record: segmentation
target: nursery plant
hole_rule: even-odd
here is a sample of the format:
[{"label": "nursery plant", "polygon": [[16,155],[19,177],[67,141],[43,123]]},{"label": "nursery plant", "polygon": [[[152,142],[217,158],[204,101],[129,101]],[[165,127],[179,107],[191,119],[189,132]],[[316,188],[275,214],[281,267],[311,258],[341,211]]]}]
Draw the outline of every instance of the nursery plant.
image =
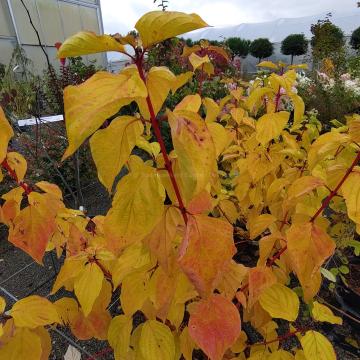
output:
[{"label": "nursery plant", "polygon": [[274,49],[273,45],[268,38],[258,38],[253,41],[250,45],[249,49],[250,53],[253,57],[258,58],[259,62],[260,63],[262,59],[269,57],[273,54]]},{"label": "nursery plant", "polygon": [[[292,89],[296,79],[295,69],[274,71],[266,81],[249,86],[234,79],[240,85],[219,102],[193,93],[185,97],[172,109],[162,109],[165,99],[188,82],[192,74],[186,73],[175,76],[168,68],[160,66],[144,70],[144,56],[151,47],[167,39],[208,25],[198,15],[173,12],[154,11],[146,14],[134,25],[139,35],[113,36],[81,32],[65,41],[57,54],[61,58],[78,56],[105,51],[117,51],[128,56],[133,63],[117,74],[98,72],[82,84],[66,87],[64,99],[68,146],[62,158],[68,159],[88,138],[100,180],[112,197],[112,207],[106,215],[88,218],[79,210],[68,209],[63,205],[61,189],[44,181],[33,184],[26,182],[26,160],[8,146],[14,132],[0,109],[0,177],[12,178],[15,187],[1,198],[0,219],[9,229],[9,241],[41,263],[45,252],[54,250],[58,255],[65,254],[65,260],[52,289],[53,294],[63,287],[72,294],[53,302],[35,295],[19,300],[11,308],[0,299],[0,359],[47,359],[50,353],[51,343],[48,330],[56,326],[68,326],[78,339],[107,339],[117,359],[167,360],[200,358],[221,359],[286,359],[331,360],[336,358],[332,344],[318,329],[321,321],[340,325],[343,321],[317,298],[327,260],[335,253],[335,243],[329,234],[332,225],[331,213],[342,213],[352,221],[360,234],[360,116],[348,117],[348,125],[323,133],[319,122],[304,115],[304,102]],[[246,263],[241,263],[242,243],[250,241],[258,243],[258,256]],[[160,121],[169,122],[173,151],[167,152],[160,130]],[[106,121],[129,103],[137,103],[138,112]],[[120,296],[120,311],[112,318],[108,309],[111,296]],[[207,59],[190,52],[194,66],[211,67]],[[260,336],[258,340],[248,339],[243,323],[251,324]],[[146,160],[131,153],[136,146],[145,149],[149,155]],[[293,103],[293,113],[284,110],[281,105],[283,96]],[[125,165],[129,172],[117,184],[115,178]],[[283,348],[283,342],[291,337],[296,340],[291,348]],[[279,320],[286,325],[286,333],[278,330]],[[305,311],[311,315],[306,322],[301,322]]]},{"label": "nursery plant", "polygon": [[282,41],[281,48],[281,52],[285,55],[291,55],[291,64],[293,64],[294,56],[298,56],[306,54],[308,49],[308,42],[306,39],[304,34],[290,34]]}]

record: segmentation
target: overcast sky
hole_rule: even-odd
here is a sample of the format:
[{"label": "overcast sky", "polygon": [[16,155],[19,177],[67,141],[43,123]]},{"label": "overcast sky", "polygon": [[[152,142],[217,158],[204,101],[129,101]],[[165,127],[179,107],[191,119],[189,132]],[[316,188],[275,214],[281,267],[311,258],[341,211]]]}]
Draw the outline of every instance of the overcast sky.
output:
[{"label": "overcast sky", "polygon": [[[347,11],[355,9],[357,0],[169,0],[169,10],[198,13],[207,23],[214,26],[219,25],[233,25],[248,22],[263,22],[285,17],[299,17],[334,11]],[[152,0],[101,0],[102,9],[105,33],[126,33],[133,28],[139,17],[146,12],[158,9]]]}]

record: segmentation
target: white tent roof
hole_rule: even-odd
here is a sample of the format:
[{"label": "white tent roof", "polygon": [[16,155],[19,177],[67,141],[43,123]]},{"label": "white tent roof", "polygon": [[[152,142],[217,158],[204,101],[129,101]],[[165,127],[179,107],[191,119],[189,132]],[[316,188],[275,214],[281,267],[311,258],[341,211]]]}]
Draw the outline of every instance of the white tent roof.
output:
[{"label": "white tent roof", "polygon": [[[212,40],[223,40],[224,38],[235,37],[239,37],[250,40],[253,40],[260,37],[264,37],[269,38],[272,43],[281,42],[287,35],[295,33],[303,33],[309,40],[312,36],[310,31],[311,25],[317,23],[318,19],[326,19],[327,12],[320,14],[296,18],[285,18],[267,22],[259,23],[245,23],[237,25],[222,27],[214,27],[196,31],[187,34],[183,37],[195,40],[205,39]],[[360,26],[360,9],[354,9],[353,11],[347,12],[333,12],[332,14],[331,21],[343,30],[346,35],[350,35],[356,28]]]}]

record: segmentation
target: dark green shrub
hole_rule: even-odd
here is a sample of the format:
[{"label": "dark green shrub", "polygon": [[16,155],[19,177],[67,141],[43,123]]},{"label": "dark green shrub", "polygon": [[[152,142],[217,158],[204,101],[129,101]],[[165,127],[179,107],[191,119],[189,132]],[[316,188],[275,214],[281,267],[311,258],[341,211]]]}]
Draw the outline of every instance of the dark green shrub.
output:
[{"label": "dark green shrub", "polygon": [[306,54],[308,47],[308,42],[305,37],[304,34],[292,34],[288,36],[282,41],[281,50],[282,54],[287,55],[291,55],[291,64],[293,64],[293,62],[294,56],[298,56]]},{"label": "dark green shrub", "polygon": [[273,45],[268,38],[258,38],[251,43],[250,48],[250,54],[254,57],[259,59],[259,63],[262,59],[269,57],[273,54],[274,49]]},{"label": "dark green shrub", "polygon": [[238,37],[231,37],[226,40],[227,47],[228,46],[229,47],[234,57],[235,56],[239,56],[244,58],[249,54],[251,42],[250,40],[246,40]]},{"label": "dark green shrub", "polygon": [[350,43],[353,49],[360,51],[360,27],[359,27],[353,31],[351,38]]}]

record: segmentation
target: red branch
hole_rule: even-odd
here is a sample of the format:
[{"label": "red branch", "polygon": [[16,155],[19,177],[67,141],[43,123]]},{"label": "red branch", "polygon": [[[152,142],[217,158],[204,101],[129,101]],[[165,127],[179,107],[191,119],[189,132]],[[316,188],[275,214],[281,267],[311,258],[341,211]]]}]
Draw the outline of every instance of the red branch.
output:
[{"label": "red branch", "polygon": [[17,175],[15,171],[11,168],[6,159],[1,163],[1,165],[8,173],[13,180],[20,186],[24,189],[26,195],[29,195],[32,191],[31,187],[26,183],[22,181],[19,181]]},{"label": "red branch", "polygon": [[[187,224],[188,220],[186,209],[184,205],[176,179],[172,168],[172,164],[168,156],[163,138],[162,137],[158,121],[157,121],[154,109],[149,94],[146,99],[148,108],[150,115],[152,126],[154,130],[155,135],[160,146],[161,150],[165,163],[165,167],[168,173],[178,201],[180,210],[182,214],[185,224]],[[146,85],[146,80],[145,75],[143,69],[143,55],[138,55],[136,60],[136,64],[140,77]]]}]

